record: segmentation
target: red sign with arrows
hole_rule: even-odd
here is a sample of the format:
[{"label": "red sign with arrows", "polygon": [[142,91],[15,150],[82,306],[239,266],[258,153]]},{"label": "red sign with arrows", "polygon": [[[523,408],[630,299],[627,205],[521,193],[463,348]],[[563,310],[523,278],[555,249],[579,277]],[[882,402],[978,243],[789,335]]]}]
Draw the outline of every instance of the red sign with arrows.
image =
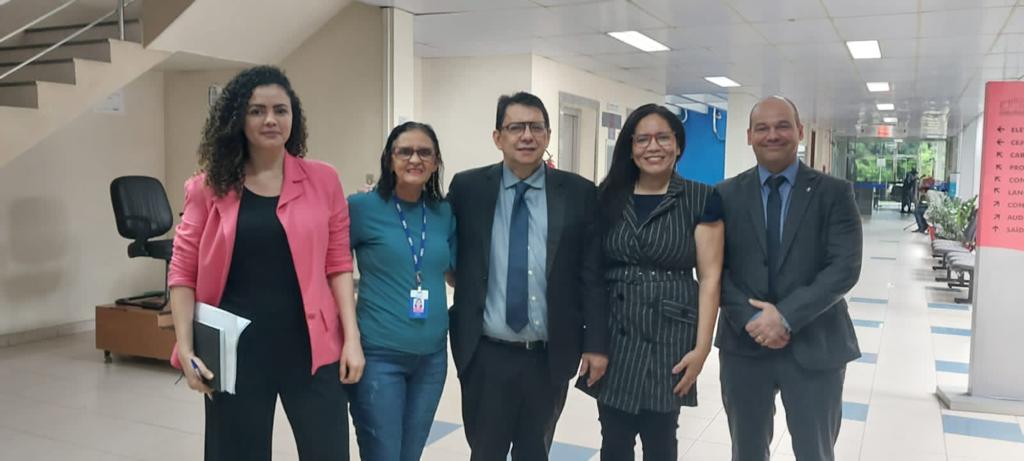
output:
[{"label": "red sign with arrows", "polygon": [[977,246],[996,247],[1024,251],[1024,81],[988,82],[986,86],[981,181],[977,234]]}]

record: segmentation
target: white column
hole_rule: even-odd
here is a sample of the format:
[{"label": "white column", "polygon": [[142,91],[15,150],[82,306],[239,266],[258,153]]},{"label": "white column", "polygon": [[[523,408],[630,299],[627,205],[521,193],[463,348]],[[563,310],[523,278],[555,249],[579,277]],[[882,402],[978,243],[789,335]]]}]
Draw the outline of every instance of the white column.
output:
[{"label": "white column", "polygon": [[756,165],[756,158],[753,151],[747,143],[747,131],[749,124],[749,113],[759,98],[747,93],[731,91],[728,100],[728,112],[725,148],[725,167],[724,174],[725,178],[730,178]]},{"label": "white column", "polygon": [[406,11],[390,7],[383,8],[384,34],[384,89],[384,137],[388,134],[393,127],[406,121],[412,120],[414,112],[414,92],[415,88],[414,65],[414,16]]}]

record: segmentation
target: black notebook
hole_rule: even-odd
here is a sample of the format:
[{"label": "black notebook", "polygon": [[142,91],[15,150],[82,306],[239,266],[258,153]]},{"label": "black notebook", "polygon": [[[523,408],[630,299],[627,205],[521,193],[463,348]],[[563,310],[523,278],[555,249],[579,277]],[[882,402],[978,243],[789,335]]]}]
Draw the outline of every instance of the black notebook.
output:
[{"label": "black notebook", "polygon": [[[195,355],[201,359],[209,370],[214,374],[214,378],[206,383],[215,391],[224,391],[222,373],[224,369],[224,333],[218,328],[195,321],[193,321],[193,346]],[[188,368],[190,372],[195,373],[191,364],[183,364],[183,368]]]}]

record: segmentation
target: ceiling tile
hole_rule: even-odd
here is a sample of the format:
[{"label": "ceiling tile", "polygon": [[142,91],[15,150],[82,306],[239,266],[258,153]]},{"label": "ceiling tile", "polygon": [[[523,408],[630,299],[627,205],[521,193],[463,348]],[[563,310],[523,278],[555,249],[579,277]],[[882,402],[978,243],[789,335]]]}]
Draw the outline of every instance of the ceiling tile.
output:
[{"label": "ceiling tile", "polygon": [[[917,54],[918,48],[918,39],[888,39],[879,41],[879,46],[883,58],[912,58]],[[874,60],[857,60],[860,61],[876,61]]]},{"label": "ceiling tile", "polygon": [[593,59],[623,68],[635,68],[663,66],[667,60],[665,57],[659,58],[658,55],[664,56],[664,53],[656,53],[637,52],[633,53],[593,55]]},{"label": "ceiling tile", "polygon": [[915,79],[916,65],[916,59],[912,58],[885,58],[878,60],[861,60],[855,61],[855,65],[858,69],[861,76],[867,81],[878,81],[899,82],[913,81]]},{"label": "ceiling tile", "polygon": [[1003,33],[1024,33],[1024,7],[1018,6],[1014,11],[1014,12],[1007,23],[1005,29],[1003,29]]},{"label": "ceiling tile", "polygon": [[602,70],[618,68],[616,65],[598,60],[590,56],[577,55],[579,56],[561,56],[552,58],[553,60],[575,68],[591,72],[596,72]]},{"label": "ceiling tile", "polygon": [[995,45],[991,51],[994,53],[1019,53],[1024,52],[1024,34],[1003,34],[999,36]]},{"label": "ceiling tile", "polygon": [[947,55],[980,54],[984,54],[989,51],[996,39],[997,35],[973,35],[961,37],[946,37],[924,38],[918,39],[918,54],[922,56]]},{"label": "ceiling tile", "polygon": [[859,0],[855,1],[845,0],[823,0],[826,9],[829,15],[833,17],[842,17],[886,15],[909,13],[916,13],[918,0]]},{"label": "ceiling tile", "polygon": [[794,19],[809,19],[826,17],[824,8],[818,0],[798,0],[776,1],[752,0],[728,0],[743,18],[750,22],[779,22]]},{"label": "ceiling tile", "polygon": [[605,54],[630,53],[638,50],[605,34],[590,34],[586,35],[574,35],[547,37],[540,40],[547,46],[554,47],[558,49],[588,55]]},{"label": "ceiling tile", "polygon": [[989,34],[998,32],[1003,26],[1010,14],[1012,8],[985,8],[981,9],[971,9],[929,12],[921,13],[921,24],[919,37],[943,37],[954,35]]},{"label": "ceiling tile", "polygon": [[700,47],[713,48],[728,47],[734,45],[762,44],[766,43],[760,34],[749,25],[742,23],[736,23],[727,25],[675,28],[667,28],[651,30],[640,31],[674,49],[690,47]]},{"label": "ceiling tile", "polygon": [[833,20],[841,40],[847,41],[852,40],[875,40],[909,38],[917,37],[917,16],[913,14],[900,14],[896,15],[873,16],[850,18],[837,18]]},{"label": "ceiling tile", "polygon": [[395,7],[417,15],[424,14],[449,13],[488,10],[498,10],[536,7],[537,5],[529,0],[360,0],[364,3],[378,6]]},{"label": "ceiling tile", "polygon": [[423,43],[453,43],[467,40],[471,41],[483,39],[490,41],[511,40],[538,37],[594,32],[596,31],[570,19],[562,18],[552,14],[545,9],[537,7],[510,11],[482,11],[448,14],[423,15],[415,16],[414,22],[415,32],[415,41]]},{"label": "ceiling tile", "polygon": [[776,44],[834,42],[840,41],[829,19],[811,19],[809,20],[802,20],[766,23],[755,23],[751,25],[762,34],[769,43]]},{"label": "ceiling tile", "polygon": [[743,22],[742,18],[735,13],[729,6],[718,0],[631,0],[634,4],[643,10],[674,27],[699,26],[708,26],[728,24]]},{"label": "ceiling tile", "polygon": [[921,0],[920,5],[920,11],[924,12],[948,10],[959,10],[977,8],[1006,7],[1013,6],[1016,0],[972,0],[968,1],[960,0]]},{"label": "ceiling tile", "polygon": [[602,32],[607,32],[667,27],[666,23],[659,20],[632,4],[622,0],[595,4],[574,5],[550,8],[548,11],[564,20],[575,21]]}]

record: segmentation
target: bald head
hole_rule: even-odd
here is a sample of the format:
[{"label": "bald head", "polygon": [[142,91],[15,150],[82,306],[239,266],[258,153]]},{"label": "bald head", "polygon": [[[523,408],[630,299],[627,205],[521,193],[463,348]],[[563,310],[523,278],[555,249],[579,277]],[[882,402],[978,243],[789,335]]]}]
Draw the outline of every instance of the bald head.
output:
[{"label": "bald head", "polygon": [[793,119],[798,126],[802,125],[796,105],[789,99],[785,97],[777,95],[772,95],[759,100],[751,109],[748,119],[748,128],[753,127],[753,121],[755,117],[755,113],[760,107],[763,104],[770,101],[777,103],[781,102],[786,104],[792,111]]}]

